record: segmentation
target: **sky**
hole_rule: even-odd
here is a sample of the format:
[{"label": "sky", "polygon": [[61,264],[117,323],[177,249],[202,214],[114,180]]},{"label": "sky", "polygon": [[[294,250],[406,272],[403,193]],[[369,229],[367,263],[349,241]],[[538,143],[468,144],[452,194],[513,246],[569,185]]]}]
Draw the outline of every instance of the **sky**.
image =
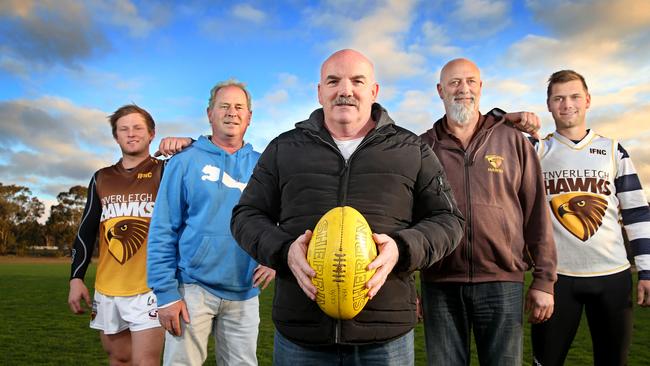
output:
[{"label": "sky", "polygon": [[135,103],[152,113],[157,127],[152,153],[163,136],[197,136],[210,133],[206,110],[210,89],[219,81],[234,78],[246,83],[253,97],[253,119],[244,139],[261,152],[276,135],[291,128],[318,107],[317,92],[320,64],[334,51],[344,48],[358,49],[374,62],[380,88],[378,99],[397,123],[420,135],[445,113],[436,89],[441,67],[452,58],[468,57],[481,68],[483,83],[481,112],[497,106],[508,111],[533,111],[541,117],[543,135],[555,130],[545,103],[547,78],[554,71],[571,68],[585,75],[593,101],[587,115],[588,125],[600,134],[619,139],[634,160],[647,196],[650,192],[650,8],[648,0],[522,0],[427,0],[233,1],[97,0],[0,0],[0,183],[27,186],[48,206],[55,202],[57,194],[75,185],[87,185],[94,171],[118,161],[121,152],[112,137],[107,116],[124,104]]}]

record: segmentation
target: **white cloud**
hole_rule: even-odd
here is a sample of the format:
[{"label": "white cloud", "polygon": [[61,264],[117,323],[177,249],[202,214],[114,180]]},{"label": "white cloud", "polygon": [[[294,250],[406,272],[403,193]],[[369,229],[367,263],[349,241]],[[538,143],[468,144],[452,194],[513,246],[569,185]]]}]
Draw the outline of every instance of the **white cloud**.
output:
[{"label": "white cloud", "polygon": [[268,93],[263,97],[262,102],[263,105],[269,105],[271,106],[281,104],[286,102],[289,98],[289,93],[284,89],[281,89]]},{"label": "white cloud", "polygon": [[[650,2],[631,0],[601,0],[569,2],[558,0],[543,1],[537,0],[528,0],[527,4],[533,14],[534,18],[547,28],[554,45],[541,43],[530,37],[522,42],[530,47],[541,46],[537,53],[538,58],[543,61],[557,59],[555,64],[561,63],[583,67],[583,72],[592,72],[596,75],[625,76],[631,69],[647,68],[647,61],[650,54]],[[533,63],[538,60],[530,59]],[[523,48],[520,43],[519,48]]]},{"label": "white cloud", "polygon": [[[54,96],[44,96],[37,99],[24,99],[0,102],[0,143],[4,148],[0,150],[0,175],[3,183],[21,184],[30,188],[41,198],[50,198],[74,185],[86,185],[95,170],[115,163],[121,156],[119,148],[112,137],[110,125],[107,119],[109,112],[77,105],[69,100]],[[196,137],[201,134],[210,133],[210,127],[206,117],[179,116],[177,120],[158,120],[156,127],[157,137],[151,145],[151,154],[157,149],[160,138],[167,136],[185,136]]]},{"label": "white cloud", "polygon": [[[98,0],[94,2],[95,11],[101,14],[106,14],[111,15],[104,20],[109,20],[112,24],[126,28],[133,37],[144,37],[150,34],[156,28],[157,18],[148,13],[149,16],[143,16],[136,5],[129,0]],[[154,13],[163,14],[162,6]]]},{"label": "white cloud", "polygon": [[33,10],[34,5],[35,1],[31,0],[5,0],[0,3],[0,14],[4,13],[9,14],[23,18],[29,17]]},{"label": "white cloud", "polygon": [[549,0],[528,0],[527,4],[536,19],[549,26],[554,33],[572,38],[581,33],[587,33],[594,39],[605,37],[625,37],[638,32],[647,32],[650,25],[650,2],[635,0],[601,0],[581,1]]},{"label": "white cloud", "polygon": [[399,90],[396,86],[389,84],[380,84],[379,93],[377,98],[377,102],[382,103],[386,103],[391,101],[398,96],[400,91]]},{"label": "white cloud", "polygon": [[497,93],[506,95],[511,96],[516,96],[526,94],[531,92],[531,86],[520,81],[512,79],[498,79],[496,80],[484,80],[484,87],[487,87],[491,89],[493,93]]},{"label": "white cloud", "polygon": [[506,17],[509,10],[509,6],[508,2],[499,0],[494,1],[486,0],[460,0],[458,3],[458,7],[453,14],[460,19],[466,21],[483,21],[489,19],[497,19]]},{"label": "white cloud", "polygon": [[650,80],[643,82],[643,80],[638,80],[640,84],[623,87],[609,91],[605,91],[598,94],[592,92],[591,106],[596,108],[614,105],[619,105],[629,107],[638,107],[638,104],[647,101],[650,94]]},{"label": "white cloud", "polygon": [[282,85],[286,87],[295,87],[299,85],[299,79],[296,75],[288,73],[281,73],[278,75],[279,83]]},{"label": "white cloud", "polygon": [[86,59],[107,49],[108,41],[93,22],[88,8],[82,3],[71,0],[62,0],[58,1],[46,0],[44,1],[12,1],[0,7],[0,21],[6,25],[0,28],[0,41],[4,46],[5,55],[22,62],[29,68],[38,68],[60,63],[69,66],[76,66],[80,60]]},{"label": "white cloud", "polygon": [[433,56],[445,56],[447,57],[458,54],[462,51],[460,48],[450,44],[450,40],[444,27],[431,21],[425,21],[421,28],[423,39],[421,47]]},{"label": "white cloud", "polygon": [[202,135],[211,135],[211,127],[207,115],[204,114],[199,116],[180,116],[176,118],[156,122],[156,138],[152,141],[151,148],[152,153],[157,150],[161,139],[164,137],[190,137],[195,139]]},{"label": "white cloud", "polygon": [[402,98],[395,109],[388,111],[397,124],[408,129],[417,134],[421,134],[430,128],[436,120],[444,115],[444,111],[442,108],[442,103],[436,91],[432,90],[423,91],[421,90],[407,90],[402,94]]},{"label": "white cloud", "polygon": [[[80,69],[83,62],[95,56],[104,54],[111,50],[108,34],[100,25],[107,24],[114,27],[127,29],[132,37],[143,37],[148,35],[158,26],[166,22],[172,12],[164,3],[147,3],[137,6],[129,0],[91,0],[84,2],[69,0],[12,0],[0,2],[0,21],[8,26],[0,27],[0,42],[3,46],[0,67],[7,71],[21,75],[30,70],[42,71],[50,69],[52,65],[61,65],[73,69]],[[16,67],[21,62],[23,67]]]},{"label": "white cloud", "polygon": [[595,131],[608,137],[623,140],[645,140],[645,144],[650,138],[650,127],[648,123],[648,117],[650,114],[650,103],[646,102],[635,107],[626,108],[622,113],[613,113],[605,106],[599,111],[588,116],[588,124],[593,127]]},{"label": "white cloud", "polygon": [[464,31],[455,33],[461,38],[472,39],[486,37],[494,34],[508,26],[510,23],[510,18],[509,13],[510,9],[510,5],[509,1],[497,0],[459,0],[457,4],[457,8],[453,11],[450,17],[453,21],[453,24],[459,24],[458,28]]},{"label": "white cloud", "polygon": [[[346,6],[348,2],[341,4],[336,3],[328,7],[311,10],[308,23],[337,33],[337,37],[327,43],[328,51],[332,51],[344,48],[351,48],[359,50],[374,62],[378,81],[391,81],[415,76],[424,72],[425,57],[416,52],[409,52],[406,38],[406,34],[410,29],[415,13],[415,0],[387,0],[379,4],[373,3],[356,4],[356,8],[363,6],[365,11],[352,11]],[[356,18],[349,14],[367,14],[364,16]]]},{"label": "white cloud", "polygon": [[266,18],[266,14],[262,11],[248,4],[239,4],[232,7],[231,11],[234,16],[243,20],[250,21],[255,23],[259,23],[263,22]]},{"label": "white cloud", "polygon": [[112,155],[109,151],[115,150],[109,124],[106,120],[107,113],[96,109],[77,106],[68,100],[56,97],[47,96],[32,100],[17,100],[0,102],[0,142],[9,148],[0,152],[1,161],[0,172],[4,182],[26,185],[35,191],[53,195],[59,192],[48,192],[45,187],[54,183],[66,185],[86,184],[93,171],[109,163]]},{"label": "white cloud", "polygon": [[621,50],[621,43],[615,40],[604,40],[587,44],[575,39],[558,39],[534,35],[529,35],[511,46],[506,55],[509,64],[535,69],[537,66],[546,70],[556,70],[568,68],[578,70],[582,73],[591,73],[596,74],[605,72],[622,76],[628,72],[623,60],[616,60]]}]

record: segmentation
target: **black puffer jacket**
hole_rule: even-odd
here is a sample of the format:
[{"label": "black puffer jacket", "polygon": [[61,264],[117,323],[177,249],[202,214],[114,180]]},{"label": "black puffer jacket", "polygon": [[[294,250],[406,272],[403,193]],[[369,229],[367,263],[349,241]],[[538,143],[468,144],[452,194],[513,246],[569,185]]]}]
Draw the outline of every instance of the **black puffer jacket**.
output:
[{"label": "black puffer jacket", "polygon": [[[322,108],[313,112],[308,120],[298,123],[295,129],[282,134],[271,142],[262,155],[238,204],[233,210],[231,229],[240,246],[259,262],[277,270],[273,314],[273,319],[277,330],[295,343],[306,345],[381,343],[399,337],[413,328],[416,323],[414,270],[428,267],[452,251],[461,240],[463,219],[457,207],[440,163],[430,148],[421,142],[418,136],[394,124],[384,109],[375,103],[371,115],[378,125],[364,139],[346,163],[331,136],[324,126]],[[362,213],[374,232],[387,234],[395,240],[399,249],[399,261],[378,293],[354,319],[345,321],[330,318],[304,294],[287,265],[287,255],[290,244],[307,229],[313,229],[319,218],[331,208],[344,205],[352,206]]]}]

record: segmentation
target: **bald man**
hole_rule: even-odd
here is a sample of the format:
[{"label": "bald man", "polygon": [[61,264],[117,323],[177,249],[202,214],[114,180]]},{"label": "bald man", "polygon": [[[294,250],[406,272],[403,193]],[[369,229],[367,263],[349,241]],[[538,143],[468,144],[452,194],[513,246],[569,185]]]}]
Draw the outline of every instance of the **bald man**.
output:
[{"label": "bald man", "polygon": [[529,321],[536,323],[547,320],[553,312],[553,286],[556,279],[556,253],[550,218],[548,213],[539,161],[532,146],[522,134],[491,114],[483,115],[478,111],[482,85],[480,71],[474,63],[466,59],[455,59],[446,64],[441,71],[437,92],[444,103],[445,114],[431,129],[421,136],[433,149],[444,167],[460,209],[466,219],[464,238],[453,253],[422,273],[422,285],[427,353],[430,365],[469,365],[470,336],[473,328],[480,364],[485,365],[520,365],[522,361],[522,321],[524,272],[533,266],[533,282],[526,296],[525,309],[530,312]]},{"label": "bald man", "polygon": [[[433,151],[414,134],[396,125],[383,107],[375,102],[379,91],[372,63],[356,50],[341,50],[330,56],[322,65],[317,95],[322,108],[315,110],[307,120],[297,123],[295,128],[276,137],[263,153],[238,205],[233,210],[231,230],[240,245],[260,263],[277,270],[273,315],[275,327],[274,365],[413,365],[413,329],[416,323],[416,295],[413,271],[431,265],[453,250],[462,236],[462,220],[440,164]],[[333,319],[326,315],[315,302],[318,293],[312,282],[315,272],[307,263],[306,253],[312,229],[323,214],[336,206],[352,206],[363,214],[373,231],[379,254],[368,267],[377,271],[367,283],[369,302],[353,320]]]}]

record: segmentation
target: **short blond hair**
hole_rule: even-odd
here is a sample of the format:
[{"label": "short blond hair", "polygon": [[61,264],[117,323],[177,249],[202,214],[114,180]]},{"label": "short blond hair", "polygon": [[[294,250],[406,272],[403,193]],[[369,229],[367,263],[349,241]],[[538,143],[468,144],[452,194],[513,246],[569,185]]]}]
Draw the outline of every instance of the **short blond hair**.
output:
[{"label": "short blond hair", "polygon": [[209,111],[213,108],[217,93],[220,89],[231,86],[238,87],[245,93],[247,101],[247,106],[249,111],[252,111],[252,103],[250,94],[247,89],[245,84],[235,79],[231,79],[217,83],[212,89],[211,88],[208,109]]}]

